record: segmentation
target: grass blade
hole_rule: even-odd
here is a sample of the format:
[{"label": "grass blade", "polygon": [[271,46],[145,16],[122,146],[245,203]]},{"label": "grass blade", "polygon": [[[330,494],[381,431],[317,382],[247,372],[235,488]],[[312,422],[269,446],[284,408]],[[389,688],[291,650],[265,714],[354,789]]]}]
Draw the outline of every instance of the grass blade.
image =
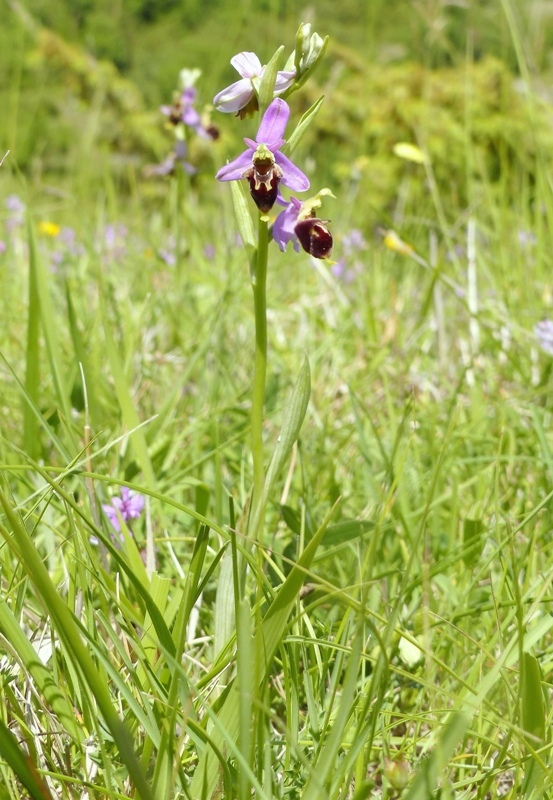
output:
[{"label": "grass blade", "polygon": [[47,786],[29,755],[23,750],[15,736],[5,724],[0,719],[0,755],[9,765],[34,800],[54,800]]},{"label": "grass blade", "polygon": [[0,534],[21,561],[26,571],[51,618],[54,626],[67,649],[72,661],[78,666],[82,676],[96,700],[97,704],[118,748],[122,760],[142,800],[154,800],[153,796],[135,754],[132,740],[126,728],[114,710],[110,693],[88,651],[82,642],[80,630],[70,610],[57,591],[31,537],[11,507],[4,493],[0,490],[0,501],[12,532],[0,525]]}]

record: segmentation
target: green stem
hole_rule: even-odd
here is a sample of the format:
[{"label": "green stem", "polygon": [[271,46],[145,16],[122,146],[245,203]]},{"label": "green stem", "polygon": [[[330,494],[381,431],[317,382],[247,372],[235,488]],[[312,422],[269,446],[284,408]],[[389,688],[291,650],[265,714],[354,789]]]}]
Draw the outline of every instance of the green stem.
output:
[{"label": "green stem", "polygon": [[266,286],[269,236],[267,218],[260,214],[258,230],[258,244],[252,278],[255,313],[255,352],[251,423],[253,474],[252,519],[257,523],[252,533],[253,537],[258,538],[258,530],[261,525],[260,510],[263,494],[265,475],[263,449],[263,409],[265,389],[267,352]]}]

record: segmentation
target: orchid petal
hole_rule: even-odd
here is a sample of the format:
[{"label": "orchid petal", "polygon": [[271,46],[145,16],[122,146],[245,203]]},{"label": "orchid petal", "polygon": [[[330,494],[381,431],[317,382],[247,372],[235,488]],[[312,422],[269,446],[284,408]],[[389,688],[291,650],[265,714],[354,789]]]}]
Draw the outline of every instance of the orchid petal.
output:
[{"label": "orchid petal", "polygon": [[199,125],[201,122],[200,116],[196,109],[191,106],[184,109],[181,116],[183,123],[193,128]]},{"label": "orchid petal", "polygon": [[291,240],[295,250],[299,253],[300,246],[294,230],[298,220],[298,215],[301,209],[301,202],[296,198],[291,198],[290,202],[287,206],[277,217],[272,228],[272,237],[283,253]]},{"label": "orchid petal", "polygon": [[126,509],[127,514],[129,518],[134,519],[139,517],[144,507],[145,501],[144,496],[138,493],[131,491],[129,499],[127,500]]},{"label": "orchid petal", "polygon": [[279,151],[274,153],[276,162],[282,170],[283,174],[281,179],[281,183],[294,191],[303,192],[310,188],[310,182],[307,176],[289,159]]},{"label": "orchid petal", "polygon": [[182,90],[181,95],[181,101],[183,105],[188,105],[193,104],[196,100],[197,92],[195,88],[191,87],[187,87]]},{"label": "orchid petal", "polygon": [[221,168],[215,176],[217,180],[222,181],[240,180],[244,177],[244,173],[250,168],[252,167],[252,155],[250,150],[246,150],[232,161]]},{"label": "orchid petal", "polygon": [[[276,144],[282,142],[282,138],[290,115],[290,110],[288,104],[280,98],[276,98],[270,104],[265,112],[259,127],[256,137],[257,143],[266,143],[270,150],[274,150]],[[278,144],[279,148],[283,144]]]},{"label": "orchid petal", "polygon": [[222,112],[227,113],[237,112],[247,104],[254,92],[250,79],[244,78],[227,87],[220,92],[214,97],[213,102],[216,109]]},{"label": "orchid petal", "polygon": [[260,61],[256,54],[252,52],[243,51],[232,58],[230,62],[240,75],[242,78],[249,79],[260,76],[262,70],[262,66]]},{"label": "orchid petal", "polygon": [[254,151],[257,150],[258,144],[257,142],[247,137],[243,139],[248,148]]},{"label": "orchid petal", "polygon": [[279,94],[287,90],[294,82],[296,78],[296,70],[294,69],[290,71],[279,71],[276,78],[275,85],[275,93]]}]

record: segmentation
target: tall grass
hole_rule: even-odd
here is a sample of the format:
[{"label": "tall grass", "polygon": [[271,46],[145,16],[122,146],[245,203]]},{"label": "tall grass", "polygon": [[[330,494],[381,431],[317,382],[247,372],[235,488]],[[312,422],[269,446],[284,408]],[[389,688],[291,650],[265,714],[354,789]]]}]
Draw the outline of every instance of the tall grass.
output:
[{"label": "tall grass", "polygon": [[[309,800],[547,797],[552,793],[550,680],[553,667],[551,357],[539,348],[532,325],[552,312],[553,288],[550,272],[552,202],[547,141],[540,126],[550,107],[534,93],[517,15],[507,0],[500,5],[527,89],[516,111],[526,147],[486,151],[475,127],[471,62],[466,61],[461,140],[442,144],[464,154],[463,170],[448,177],[429,131],[437,108],[427,106],[409,141],[423,154],[419,161],[400,161],[390,148],[386,163],[400,175],[389,203],[370,193],[371,173],[344,172],[340,146],[324,129],[316,135],[328,155],[324,168],[337,198],[332,213],[336,261],[344,256],[346,271],[274,249],[268,278],[269,348],[264,441],[269,466],[262,534],[253,547],[245,543],[253,469],[248,451],[253,328],[247,259],[235,238],[230,193],[209,179],[227,155],[230,132],[205,155],[205,172],[183,183],[147,184],[130,164],[123,192],[106,156],[100,162],[91,129],[72,151],[76,171],[59,186],[18,175],[16,145],[0,169],[3,199],[17,193],[27,210],[4,206],[0,312],[1,423],[0,428],[0,798],[11,798],[281,798]],[[116,532],[102,508],[125,487],[146,497],[143,513]],[[328,105],[334,89],[353,105],[357,83],[321,78]],[[351,229],[359,229],[365,244],[348,251]],[[356,151],[352,120],[344,147]],[[496,112],[510,132],[509,108]],[[72,240],[52,223],[74,230]]]}]

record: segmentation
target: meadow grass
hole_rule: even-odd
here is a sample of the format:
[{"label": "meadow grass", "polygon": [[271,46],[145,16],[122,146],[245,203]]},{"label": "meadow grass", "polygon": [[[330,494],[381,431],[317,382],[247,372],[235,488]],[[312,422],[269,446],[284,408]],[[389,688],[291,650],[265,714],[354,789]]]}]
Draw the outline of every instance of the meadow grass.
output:
[{"label": "meadow grass", "polygon": [[[532,331],[552,305],[550,155],[537,131],[544,103],[533,94],[515,19],[506,13],[528,90],[516,110],[532,144],[526,151],[494,152],[495,173],[475,136],[469,59],[462,105],[463,190],[429,154],[422,122],[411,135],[421,163],[386,154],[400,175],[392,202],[376,207],[355,169],[332,189],[338,200],[325,202],[335,236],[334,265],[271,247],[268,280],[269,355],[263,431],[269,493],[258,542],[246,537],[253,475],[249,425],[255,324],[247,259],[237,235],[230,190],[211,180],[234,146],[229,132],[205,154],[202,174],[154,184],[129,163],[123,188],[87,130],[71,152],[74,169],[59,185],[18,175],[13,149],[1,168],[3,213],[0,363],[1,376],[0,483],[0,799],[31,798],[283,798],[308,800],[548,797],[552,793],[550,681],[553,668],[551,361]],[[124,487],[145,496],[144,510],[117,534],[102,508]],[[304,146],[311,155],[324,146],[328,185],[341,149],[322,131]],[[349,88],[331,73],[322,87],[329,106],[334,88],[347,100]]]}]

